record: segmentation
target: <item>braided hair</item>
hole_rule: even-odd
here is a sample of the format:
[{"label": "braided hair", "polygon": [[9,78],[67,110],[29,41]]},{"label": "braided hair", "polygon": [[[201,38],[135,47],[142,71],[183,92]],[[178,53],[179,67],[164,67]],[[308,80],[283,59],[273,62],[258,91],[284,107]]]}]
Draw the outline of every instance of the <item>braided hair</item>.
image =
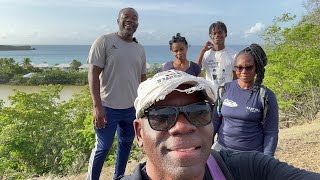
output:
[{"label": "braided hair", "polygon": [[[242,54],[249,54],[253,57],[256,69],[256,77],[253,88],[252,89],[250,92],[250,95],[246,103],[247,104],[248,104],[253,94],[253,92],[255,92],[259,91],[264,78],[265,71],[265,67],[267,64],[267,57],[264,51],[260,45],[254,43],[242,50],[237,54],[236,59]],[[253,102],[254,101],[250,102],[253,103]]]},{"label": "braided hair", "polygon": [[187,47],[188,47],[188,43],[185,38],[186,37],[183,37],[179,34],[181,33],[177,33],[175,37],[174,35],[170,41],[169,42],[171,52],[172,50],[172,44],[174,43],[181,42],[185,44],[186,46]]},{"label": "braided hair", "polygon": [[260,87],[263,81],[265,73],[265,67],[267,64],[267,57],[264,51],[260,45],[254,43],[252,44],[241,51],[237,54],[236,59],[237,59],[239,55],[244,54],[249,54],[253,57],[256,69],[256,76],[257,74],[254,84],[254,89],[258,90]]},{"label": "braided hair", "polygon": [[217,22],[212,23],[209,28],[209,37],[210,35],[215,28],[218,27],[222,29],[225,33],[226,35],[227,33],[227,29],[226,25],[222,22],[221,21],[217,21]]}]

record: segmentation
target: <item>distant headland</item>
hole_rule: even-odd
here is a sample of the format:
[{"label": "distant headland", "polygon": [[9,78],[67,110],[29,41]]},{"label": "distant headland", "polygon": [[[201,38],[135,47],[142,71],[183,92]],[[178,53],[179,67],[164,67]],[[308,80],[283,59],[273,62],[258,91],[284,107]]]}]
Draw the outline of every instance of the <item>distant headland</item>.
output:
[{"label": "distant headland", "polygon": [[4,51],[19,50],[35,50],[35,48],[34,48],[29,45],[18,46],[8,45],[0,45],[0,51]]}]

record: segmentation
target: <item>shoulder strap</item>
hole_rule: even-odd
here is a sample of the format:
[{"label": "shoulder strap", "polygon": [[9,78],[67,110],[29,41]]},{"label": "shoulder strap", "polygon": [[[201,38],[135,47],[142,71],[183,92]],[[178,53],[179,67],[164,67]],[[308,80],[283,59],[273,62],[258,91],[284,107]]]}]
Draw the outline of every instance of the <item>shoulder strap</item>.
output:
[{"label": "shoulder strap", "polygon": [[217,180],[226,180],[226,179],[222,171],[216,161],[214,157],[210,154],[207,161],[207,165],[210,171],[210,172],[212,179]]},{"label": "shoulder strap", "polygon": [[224,93],[224,86],[219,86],[218,89],[217,96],[218,94],[217,101],[217,109],[218,117],[222,117],[221,110],[223,101],[222,103],[222,97]]},{"label": "shoulder strap", "polygon": [[262,85],[260,87],[260,101],[262,102],[263,112],[263,117],[262,122],[261,122],[263,126],[265,125],[267,112],[268,112],[269,104],[268,100],[268,96],[266,92],[267,91],[266,86]]},{"label": "shoulder strap", "polygon": [[[214,150],[212,150],[210,156],[208,157],[212,157],[215,161],[216,165],[220,168],[219,169],[223,174],[225,179],[229,180],[233,180],[234,179],[232,175],[226,165],[224,161],[219,153],[220,152],[218,152]],[[207,163],[207,164],[210,170],[209,161],[207,161]],[[214,178],[218,179],[215,177],[214,177]]]}]

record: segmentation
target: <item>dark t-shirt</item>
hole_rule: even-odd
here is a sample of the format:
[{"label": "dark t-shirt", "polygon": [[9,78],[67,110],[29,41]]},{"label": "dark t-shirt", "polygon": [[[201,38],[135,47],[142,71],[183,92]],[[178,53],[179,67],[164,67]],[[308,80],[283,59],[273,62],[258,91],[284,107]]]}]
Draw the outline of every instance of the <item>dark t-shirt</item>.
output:
[{"label": "dark t-shirt", "polygon": [[[197,76],[201,73],[201,69],[199,65],[191,61],[188,62],[190,62],[190,66],[188,68],[185,72],[191,75]],[[171,62],[168,62],[164,65],[163,70],[164,71],[172,69],[174,69],[173,62],[174,61],[169,61]]]},{"label": "dark t-shirt", "polygon": [[[151,180],[147,174],[146,169],[146,162],[142,163],[140,163],[135,169],[133,173],[134,174],[132,174],[128,176],[120,177],[119,180]],[[203,180],[213,180],[209,171],[208,167],[206,166],[205,176],[204,176]]]},{"label": "dark t-shirt", "polygon": [[[237,180],[294,180],[320,180],[320,174],[299,169],[280,161],[276,159],[271,156],[258,152],[240,152],[236,153],[232,152],[222,151],[218,153],[221,155],[223,162],[219,162],[217,164],[224,163],[232,177]],[[121,180],[150,180],[145,169],[145,163],[140,163],[136,168],[133,174],[121,178]],[[206,165],[205,177],[203,178],[206,180],[212,179],[209,170]]]},{"label": "dark t-shirt", "polygon": [[260,152],[231,152],[221,151],[220,154],[232,176],[237,180],[289,180],[287,179],[294,180],[320,180],[320,174],[299,169],[278,160],[269,155],[265,155]]}]

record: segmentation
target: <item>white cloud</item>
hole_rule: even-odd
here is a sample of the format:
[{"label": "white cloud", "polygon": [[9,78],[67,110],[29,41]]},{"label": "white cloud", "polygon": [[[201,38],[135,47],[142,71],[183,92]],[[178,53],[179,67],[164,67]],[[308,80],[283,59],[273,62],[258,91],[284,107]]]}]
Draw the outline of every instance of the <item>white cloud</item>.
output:
[{"label": "white cloud", "polygon": [[7,39],[9,37],[7,33],[0,33],[0,39]]},{"label": "white cloud", "polygon": [[250,30],[245,31],[245,37],[247,37],[253,34],[255,34],[262,31],[265,27],[265,25],[263,23],[259,22],[258,22],[253,26],[249,29]]}]

